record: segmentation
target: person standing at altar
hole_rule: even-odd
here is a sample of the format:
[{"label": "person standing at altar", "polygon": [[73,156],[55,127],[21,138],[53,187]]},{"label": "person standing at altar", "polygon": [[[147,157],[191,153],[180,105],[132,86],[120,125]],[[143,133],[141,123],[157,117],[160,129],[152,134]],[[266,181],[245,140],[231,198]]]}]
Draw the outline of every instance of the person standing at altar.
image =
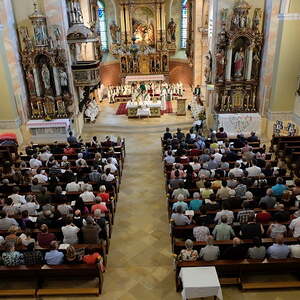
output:
[{"label": "person standing at altar", "polygon": [[161,110],[166,110],[166,103],[167,93],[167,89],[164,87],[163,87],[160,95],[161,103]]}]

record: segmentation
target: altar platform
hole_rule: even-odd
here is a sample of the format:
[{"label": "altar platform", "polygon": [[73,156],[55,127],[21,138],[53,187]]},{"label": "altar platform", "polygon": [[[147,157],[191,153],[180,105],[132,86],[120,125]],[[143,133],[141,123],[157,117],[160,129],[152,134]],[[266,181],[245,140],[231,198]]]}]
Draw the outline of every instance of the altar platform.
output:
[{"label": "altar platform", "polygon": [[223,127],[226,132],[228,136],[235,136],[238,134],[243,134],[248,137],[253,130],[259,137],[261,134],[261,116],[257,113],[226,113],[222,114],[218,114],[218,119],[217,117],[218,123],[218,127]]}]

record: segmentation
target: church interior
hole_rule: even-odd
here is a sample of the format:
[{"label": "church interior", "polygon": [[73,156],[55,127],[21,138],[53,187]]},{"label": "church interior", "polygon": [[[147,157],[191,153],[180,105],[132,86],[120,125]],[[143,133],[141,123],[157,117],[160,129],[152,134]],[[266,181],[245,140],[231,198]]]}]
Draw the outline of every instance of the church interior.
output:
[{"label": "church interior", "polygon": [[67,299],[152,300],[165,299],[284,300],[300,298],[300,38],[300,0],[0,0],[0,291],[2,299]]}]

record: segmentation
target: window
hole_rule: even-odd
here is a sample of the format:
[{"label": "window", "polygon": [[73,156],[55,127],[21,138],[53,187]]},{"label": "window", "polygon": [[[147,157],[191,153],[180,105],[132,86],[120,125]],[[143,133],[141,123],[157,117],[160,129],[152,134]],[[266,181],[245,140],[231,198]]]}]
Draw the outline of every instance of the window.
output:
[{"label": "window", "polygon": [[105,9],[104,5],[102,1],[98,1],[98,12],[99,24],[100,34],[102,49],[104,51],[108,50],[107,31],[106,26],[106,22]]},{"label": "window", "polygon": [[181,9],[181,48],[186,48],[187,33],[188,17],[187,0],[182,0]]}]

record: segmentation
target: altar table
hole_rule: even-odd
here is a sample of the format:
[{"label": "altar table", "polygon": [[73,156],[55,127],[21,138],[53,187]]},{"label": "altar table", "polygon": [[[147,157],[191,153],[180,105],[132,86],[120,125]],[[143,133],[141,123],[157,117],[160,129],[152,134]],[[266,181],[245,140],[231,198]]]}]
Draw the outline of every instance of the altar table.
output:
[{"label": "altar table", "polygon": [[179,276],[181,278],[183,287],[182,295],[182,299],[185,300],[195,298],[208,297],[215,296],[221,300],[223,299],[221,287],[219,281],[215,267],[185,267],[181,268]]},{"label": "altar table", "polygon": [[218,114],[218,125],[219,127],[223,127],[228,136],[235,136],[238,134],[244,134],[244,136],[249,136],[252,131],[256,132],[257,135],[260,135],[261,129],[261,118],[259,114],[257,113],[233,113],[229,114],[225,113],[226,114]]},{"label": "altar table", "polygon": [[68,137],[68,133],[70,125],[70,120],[68,119],[54,119],[50,121],[40,120],[30,120],[27,122],[27,126],[29,129],[32,136],[31,139],[34,142],[39,142],[37,143],[46,142],[61,141],[65,142],[67,137]]}]

